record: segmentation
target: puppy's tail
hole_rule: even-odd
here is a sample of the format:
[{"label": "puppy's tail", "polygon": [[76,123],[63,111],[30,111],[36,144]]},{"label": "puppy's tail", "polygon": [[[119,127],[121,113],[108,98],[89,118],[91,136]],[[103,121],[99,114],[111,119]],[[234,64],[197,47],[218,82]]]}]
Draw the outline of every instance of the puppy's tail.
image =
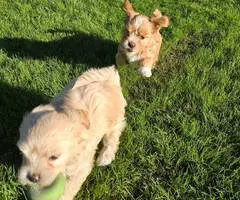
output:
[{"label": "puppy's tail", "polygon": [[98,82],[109,81],[115,85],[118,86],[120,86],[120,79],[119,74],[117,70],[114,65],[112,66],[99,69],[91,69],[81,75],[77,81],[76,81],[74,86],[72,87],[74,88],[83,86],[93,82]]}]

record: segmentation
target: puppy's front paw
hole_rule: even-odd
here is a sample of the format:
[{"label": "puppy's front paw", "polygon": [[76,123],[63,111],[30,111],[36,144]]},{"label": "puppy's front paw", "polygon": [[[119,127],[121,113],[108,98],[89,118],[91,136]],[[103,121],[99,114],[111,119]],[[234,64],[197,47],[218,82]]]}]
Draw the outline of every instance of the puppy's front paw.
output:
[{"label": "puppy's front paw", "polygon": [[142,76],[147,77],[151,77],[152,75],[151,68],[147,67],[141,67],[139,70],[139,72]]},{"label": "puppy's front paw", "polygon": [[111,163],[115,158],[115,154],[107,150],[101,152],[100,153],[96,161],[96,164],[99,166],[105,166],[111,164]]}]

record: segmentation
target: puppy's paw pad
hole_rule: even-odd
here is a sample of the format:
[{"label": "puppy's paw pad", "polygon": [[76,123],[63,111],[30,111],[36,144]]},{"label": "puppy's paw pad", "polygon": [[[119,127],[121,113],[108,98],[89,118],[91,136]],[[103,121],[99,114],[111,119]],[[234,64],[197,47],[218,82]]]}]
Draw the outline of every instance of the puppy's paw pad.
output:
[{"label": "puppy's paw pad", "polygon": [[140,74],[144,77],[151,77],[152,75],[151,69],[147,67],[143,67],[139,69]]},{"label": "puppy's paw pad", "polygon": [[111,164],[112,161],[114,160],[115,156],[107,153],[108,152],[103,152],[105,153],[100,154],[97,159],[96,162],[97,165],[100,166],[105,166]]}]

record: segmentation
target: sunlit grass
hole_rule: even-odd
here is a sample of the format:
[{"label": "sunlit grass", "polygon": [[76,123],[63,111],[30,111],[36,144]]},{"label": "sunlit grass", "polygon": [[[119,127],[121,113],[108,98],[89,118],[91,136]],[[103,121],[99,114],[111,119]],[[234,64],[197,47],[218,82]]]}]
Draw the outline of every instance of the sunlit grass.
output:
[{"label": "sunlit grass", "polygon": [[[239,82],[240,72],[240,7],[238,1],[228,1],[206,0],[202,1],[152,0],[140,1],[132,0],[136,9],[149,15],[157,8],[170,17],[171,21],[170,28],[161,31],[164,39],[158,67],[150,79],[143,79],[129,66],[119,67],[124,94],[128,102],[127,115],[128,125],[121,139],[121,145],[115,161],[109,167],[95,167],[80,191],[76,199],[102,200],[133,199],[143,200],[178,199],[186,200],[191,199],[231,199],[235,200],[240,199],[240,130]],[[21,159],[15,144],[18,137],[18,127],[24,114],[38,104],[46,103],[71,79],[78,76],[89,67],[100,67],[114,64],[114,57],[121,34],[124,15],[121,9],[122,0],[88,0],[84,1],[74,0],[57,0],[53,1],[41,0],[30,1],[24,0],[6,1],[0,0],[0,147],[0,200],[25,199],[24,191],[16,179],[16,169]]]}]

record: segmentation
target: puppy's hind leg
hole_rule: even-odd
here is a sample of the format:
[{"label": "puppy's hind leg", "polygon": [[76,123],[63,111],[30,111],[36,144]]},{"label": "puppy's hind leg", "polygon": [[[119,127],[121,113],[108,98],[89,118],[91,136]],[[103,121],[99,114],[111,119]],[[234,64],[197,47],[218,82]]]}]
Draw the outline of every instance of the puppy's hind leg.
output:
[{"label": "puppy's hind leg", "polygon": [[100,166],[105,166],[110,164],[115,158],[115,153],[116,153],[118,149],[119,141],[121,134],[125,127],[125,123],[126,124],[124,119],[123,119],[117,123],[108,133],[104,135],[103,140],[103,146],[100,152],[96,161],[97,165]]}]

